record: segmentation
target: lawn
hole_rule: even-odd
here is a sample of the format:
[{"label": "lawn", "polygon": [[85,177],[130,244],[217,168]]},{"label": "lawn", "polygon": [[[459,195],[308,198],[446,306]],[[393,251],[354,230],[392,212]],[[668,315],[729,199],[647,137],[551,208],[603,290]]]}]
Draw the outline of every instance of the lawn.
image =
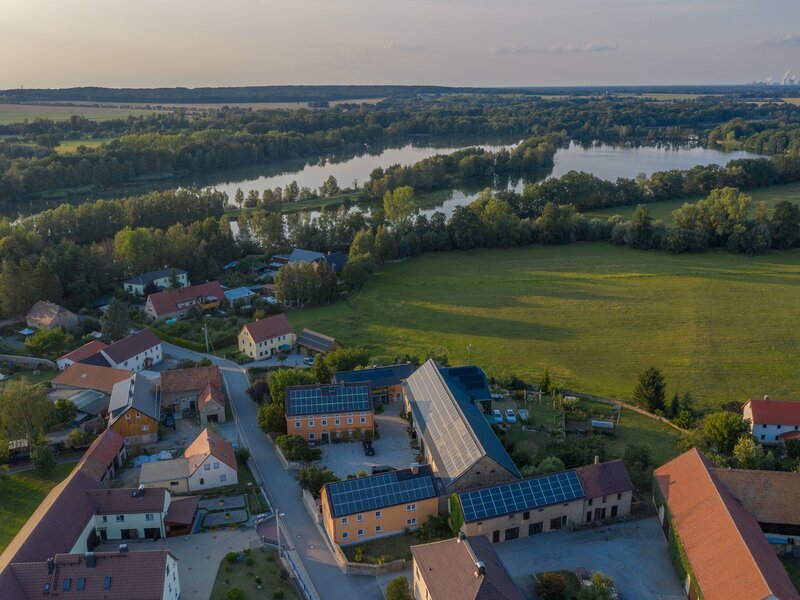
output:
[{"label": "lawn", "polygon": [[[230,564],[225,559],[221,562],[213,588],[210,596],[211,600],[224,600],[228,592],[234,588],[241,588],[245,593],[245,598],[249,600],[283,598],[297,598],[296,594],[290,583],[279,575],[283,570],[280,564],[277,551],[262,547],[246,554],[243,561]],[[262,589],[258,590],[255,581],[255,577],[260,577],[263,582]],[[280,590],[284,595],[276,594]]]},{"label": "lawn", "polygon": [[53,379],[58,374],[56,371],[48,369],[41,369],[37,372],[25,370],[19,370],[10,376],[8,377],[8,381],[25,381],[32,384],[41,384],[46,383]]},{"label": "lawn", "polygon": [[[752,197],[754,207],[762,201],[768,209],[773,209],[779,201],[787,200],[800,205],[800,183],[787,184],[749,190],[744,190],[745,194]],[[669,225],[674,224],[672,217],[672,212],[687,202],[696,202],[703,197],[694,197],[684,199],[650,203],[646,204],[653,219],[660,219]],[[591,210],[584,213],[588,217],[606,218],[618,214],[628,218],[633,211],[635,207],[613,207],[606,209]]]},{"label": "lawn", "polygon": [[58,154],[70,154],[75,153],[80,146],[84,146],[88,148],[95,148],[112,141],[113,138],[101,138],[97,139],[64,140],[55,148],[55,149]]},{"label": "lawn", "polygon": [[413,534],[406,534],[394,535],[363,543],[342,548],[345,555],[350,562],[358,562],[372,564],[380,564],[400,559],[411,559],[410,546],[425,543]]},{"label": "lawn", "polygon": [[32,472],[28,472],[6,475],[0,475],[0,553],[4,550],[51,489],[65,478],[74,467],[75,463],[57,464],[51,473],[45,477],[39,477]]},{"label": "lawn", "polygon": [[447,353],[451,364],[465,364],[469,344],[473,361],[492,375],[511,370],[528,382],[536,382],[547,367],[559,386],[614,399],[631,399],[638,375],[651,365],[660,368],[666,377],[668,398],[675,391],[690,390],[700,408],[710,409],[726,403],[765,395],[788,398],[800,396],[800,381],[796,376],[796,359],[800,344],[800,252],[776,252],[754,258],[717,251],[696,255],[673,256],[659,252],[646,252],[604,243],[588,243],[560,246],[451,252],[428,254],[400,264],[385,266],[345,302],[289,313],[295,331],[307,327],[335,337],[348,346],[363,346],[379,361],[407,353],[422,357],[430,350]]},{"label": "lawn", "polygon": [[139,109],[129,109],[112,107],[76,106],[39,105],[31,104],[0,104],[0,125],[25,121],[32,121],[36,119],[67,120],[74,115],[81,116],[92,121],[104,121],[114,119],[124,119],[130,116],[140,116],[153,113],[153,110]]},{"label": "lawn", "polygon": [[800,592],[800,559],[789,556],[781,556],[781,561],[785,568],[796,589]]}]

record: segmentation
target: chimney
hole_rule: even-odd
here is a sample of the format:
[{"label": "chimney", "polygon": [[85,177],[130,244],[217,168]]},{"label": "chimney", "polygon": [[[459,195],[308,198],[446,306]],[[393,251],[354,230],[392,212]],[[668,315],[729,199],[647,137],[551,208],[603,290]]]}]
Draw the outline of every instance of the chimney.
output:
[{"label": "chimney", "polygon": [[594,458],[593,464],[600,464],[600,459],[599,455],[595,455]]},{"label": "chimney", "polygon": [[86,552],[85,555],[86,567],[89,568],[95,568],[96,564],[95,557],[95,553],[93,552]]},{"label": "chimney", "polygon": [[475,578],[480,577],[485,575],[486,570],[485,563],[482,561],[476,561],[475,566],[476,567],[475,574]]},{"label": "chimney", "polygon": [[138,495],[140,496],[144,496],[145,492],[145,486],[142,484],[140,484],[137,489]]},{"label": "chimney", "polygon": [[412,462],[410,466],[411,473],[414,475],[418,475],[419,471],[419,463],[417,462]]},{"label": "chimney", "polygon": [[123,555],[127,554],[128,550],[128,546],[125,542],[125,544],[119,544],[119,555]]},{"label": "chimney", "polygon": [[51,575],[53,574],[54,570],[54,559],[52,558],[48,558],[47,561],[47,573]]},{"label": "chimney", "polygon": [[464,532],[463,531],[459,531],[458,538],[458,543],[460,543],[466,539],[466,536]]},{"label": "chimney", "polygon": [[768,401],[770,399],[768,395],[764,395],[764,398],[762,398],[766,401]]}]

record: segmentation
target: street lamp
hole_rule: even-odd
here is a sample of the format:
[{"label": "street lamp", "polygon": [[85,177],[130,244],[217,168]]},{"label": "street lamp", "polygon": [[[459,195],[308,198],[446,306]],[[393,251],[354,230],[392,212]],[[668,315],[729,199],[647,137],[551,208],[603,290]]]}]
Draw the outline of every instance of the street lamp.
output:
[{"label": "street lamp", "polygon": [[281,543],[281,527],[280,518],[285,516],[285,513],[281,512],[277,512],[276,515],[277,540],[278,544],[279,554],[280,557],[283,557],[283,547]]}]

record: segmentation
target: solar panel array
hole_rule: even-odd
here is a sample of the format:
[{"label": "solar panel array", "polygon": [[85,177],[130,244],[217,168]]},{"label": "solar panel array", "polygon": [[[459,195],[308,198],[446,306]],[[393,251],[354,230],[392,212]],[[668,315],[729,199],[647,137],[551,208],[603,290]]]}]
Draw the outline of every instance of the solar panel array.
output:
[{"label": "solar panel array", "polygon": [[310,414],[321,414],[336,413],[371,410],[372,406],[371,395],[369,385],[363,384],[361,385],[326,385],[310,387],[290,387],[286,389],[287,401],[287,414],[291,416]]},{"label": "solar panel array", "polygon": [[495,486],[478,490],[460,493],[459,498],[463,509],[465,522],[471,522],[572,500],[584,497],[584,492],[576,473],[569,471]]},{"label": "solar panel array", "polygon": [[474,366],[466,366],[464,367],[457,367],[448,369],[447,372],[449,376],[457,378],[462,387],[469,392],[476,390],[487,389],[488,383],[482,370]]},{"label": "solar panel array", "polygon": [[326,485],[331,502],[334,517],[376,510],[390,506],[412,502],[437,496],[432,476],[428,475],[400,479],[396,471],[384,474],[342,481]]},{"label": "solar panel array", "polygon": [[484,455],[483,450],[476,441],[464,419],[458,409],[455,401],[442,379],[436,366],[432,361],[428,361],[405,381],[412,396],[412,400],[424,423],[424,427],[430,436],[442,463],[437,470],[451,480],[459,476]]}]

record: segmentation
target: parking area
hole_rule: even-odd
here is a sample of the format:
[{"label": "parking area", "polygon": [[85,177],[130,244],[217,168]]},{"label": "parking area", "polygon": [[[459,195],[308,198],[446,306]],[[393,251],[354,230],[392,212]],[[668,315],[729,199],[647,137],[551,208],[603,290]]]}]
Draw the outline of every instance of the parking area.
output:
[{"label": "parking area", "polygon": [[516,584],[528,598],[535,598],[533,572],[564,570],[574,571],[579,565],[591,571],[600,571],[612,578],[621,597],[645,600],[676,600],[686,598],[669,557],[667,545],[656,517],[602,528],[586,530],[573,533],[563,530],[516,540],[495,545],[496,550]]},{"label": "parking area", "polygon": [[375,451],[375,456],[365,456],[361,442],[330,444],[321,445],[322,453],[321,465],[329,468],[338,476],[343,479],[352,474],[356,474],[361,471],[370,472],[373,466],[387,465],[400,469],[409,467],[411,463],[415,461],[416,454],[410,447],[408,435],[406,431],[408,424],[400,415],[402,408],[402,402],[395,402],[385,406],[384,413],[375,416],[380,436],[373,444]]}]

